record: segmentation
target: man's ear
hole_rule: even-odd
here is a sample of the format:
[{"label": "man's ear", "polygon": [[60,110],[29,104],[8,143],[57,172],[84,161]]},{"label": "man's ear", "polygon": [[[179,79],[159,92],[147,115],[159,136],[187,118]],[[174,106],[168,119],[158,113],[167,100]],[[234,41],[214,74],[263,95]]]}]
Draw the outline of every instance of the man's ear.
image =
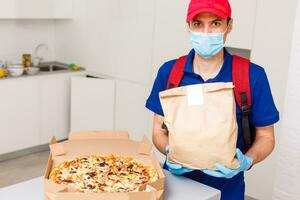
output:
[{"label": "man's ear", "polygon": [[228,26],[227,32],[224,36],[225,43],[227,41],[227,37],[229,33],[230,34],[233,28],[233,19],[230,19]]},{"label": "man's ear", "polygon": [[230,19],[228,26],[228,34],[231,33],[231,32],[233,28],[233,19]]},{"label": "man's ear", "polygon": [[189,34],[190,32],[189,23],[187,21],[186,23],[186,29]]}]

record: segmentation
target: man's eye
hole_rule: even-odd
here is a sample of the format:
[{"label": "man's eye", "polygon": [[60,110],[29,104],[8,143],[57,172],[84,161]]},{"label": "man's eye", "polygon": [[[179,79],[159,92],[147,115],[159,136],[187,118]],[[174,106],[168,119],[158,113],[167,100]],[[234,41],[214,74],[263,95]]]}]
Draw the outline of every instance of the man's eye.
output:
[{"label": "man's eye", "polygon": [[219,22],[213,22],[213,24],[212,25],[216,27],[217,27],[221,26],[221,23]]},{"label": "man's eye", "polygon": [[200,27],[201,25],[202,24],[198,22],[194,22],[193,25],[195,27]]}]

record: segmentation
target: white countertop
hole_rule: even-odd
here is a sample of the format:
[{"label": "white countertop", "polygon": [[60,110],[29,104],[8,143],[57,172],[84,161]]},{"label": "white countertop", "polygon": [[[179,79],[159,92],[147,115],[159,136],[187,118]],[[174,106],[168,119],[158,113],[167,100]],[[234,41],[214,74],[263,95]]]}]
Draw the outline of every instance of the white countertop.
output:
[{"label": "white countertop", "polygon": [[[220,200],[220,191],[207,186],[196,182],[191,180],[184,177],[175,176],[171,174],[167,171],[165,171],[166,179],[165,200]],[[4,188],[0,188],[0,200],[42,200],[44,197],[44,188],[43,177],[39,177],[34,179]]]}]

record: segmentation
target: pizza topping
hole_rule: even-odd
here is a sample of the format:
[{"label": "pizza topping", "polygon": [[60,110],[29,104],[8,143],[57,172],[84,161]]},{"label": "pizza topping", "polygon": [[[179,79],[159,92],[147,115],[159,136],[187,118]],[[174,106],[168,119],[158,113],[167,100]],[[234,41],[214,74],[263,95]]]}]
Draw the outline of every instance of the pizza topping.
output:
[{"label": "pizza topping", "polygon": [[158,180],[158,175],[155,169],[145,165],[141,162],[136,160],[128,156],[121,157],[112,155],[104,156],[90,155],[92,156],[83,156],[70,160],[65,161],[53,169],[48,178],[58,184],[72,185],[80,192],[126,192],[137,191],[144,184]]},{"label": "pizza topping", "polygon": [[73,183],[73,181],[71,180],[66,180],[68,179],[62,181],[68,183]]}]

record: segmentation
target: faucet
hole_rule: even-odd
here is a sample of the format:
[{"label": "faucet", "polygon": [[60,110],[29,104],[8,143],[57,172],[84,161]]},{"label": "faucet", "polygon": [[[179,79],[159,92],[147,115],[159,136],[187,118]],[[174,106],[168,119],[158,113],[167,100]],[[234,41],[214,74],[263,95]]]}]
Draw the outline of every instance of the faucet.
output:
[{"label": "faucet", "polygon": [[49,50],[48,46],[44,43],[42,43],[38,44],[35,48],[34,52],[34,56],[33,65],[36,66],[40,64],[40,61],[41,63],[44,59],[43,57],[39,56],[38,55],[39,50],[43,47],[49,51]]}]

